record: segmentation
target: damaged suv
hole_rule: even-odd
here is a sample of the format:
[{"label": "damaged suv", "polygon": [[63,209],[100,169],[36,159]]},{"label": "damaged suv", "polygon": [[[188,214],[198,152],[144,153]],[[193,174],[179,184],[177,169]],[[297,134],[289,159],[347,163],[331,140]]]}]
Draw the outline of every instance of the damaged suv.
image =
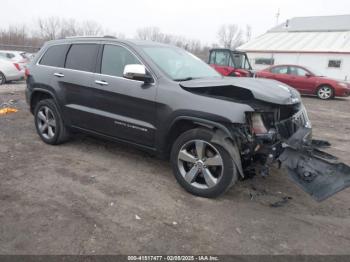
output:
[{"label": "damaged suv", "polygon": [[204,197],[216,197],[223,193],[239,180],[257,173],[268,175],[269,166],[275,163],[280,164],[286,168],[290,177],[317,200],[322,200],[349,186],[350,168],[342,163],[338,163],[334,157],[319,150],[320,147],[329,145],[324,141],[311,140],[311,124],[298,92],[285,84],[273,80],[246,78],[225,78],[195,56],[179,48],[159,43],[140,41],[124,41],[106,37],[96,38],[73,38],[51,41],[46,43],[27,70],[27,83],[26,96],[31,111],[34,115],[37,132],[44,142],[50,144],[59,144],[67,140],[71,132],[79,131],[116,141],[129,143],[161,156],[170,158],[174,174],[178,182],[190,193]]}]

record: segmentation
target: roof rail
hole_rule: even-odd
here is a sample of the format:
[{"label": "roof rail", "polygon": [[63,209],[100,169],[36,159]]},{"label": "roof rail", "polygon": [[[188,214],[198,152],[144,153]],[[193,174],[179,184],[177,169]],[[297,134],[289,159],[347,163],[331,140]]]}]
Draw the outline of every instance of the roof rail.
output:
[{"label": "roof rail", "polygon": [[100,36],[93,35],[89,36],[86,35],[82,36],[71,36],[63,38],[66,39],[81,38],[110,38],[117,39],[115,38],[117,37],[108,35]]}]

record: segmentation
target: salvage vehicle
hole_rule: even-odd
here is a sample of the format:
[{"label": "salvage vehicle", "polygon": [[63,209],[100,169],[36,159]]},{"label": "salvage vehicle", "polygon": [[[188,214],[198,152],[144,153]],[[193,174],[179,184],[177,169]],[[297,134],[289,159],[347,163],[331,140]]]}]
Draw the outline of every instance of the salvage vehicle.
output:
[{"label": "salvage vehicle", "polygon": [[244,52],[222,48],[217,48],[209,50],[209,64],[218,72],[223,76],[240,77],[254,77],[254,72],[250,64],[247,54]]},{"label": "salvage vehicle", "polygon": [[45,143],[53,145],[62,143],[68,139],[70,133],[78,131],[115,141],[128,143],[170,160],[175,177],[181,186],[194,195],[205,197],[217,197],[234,185],[238,179],[249,177],[255,173],[268,174],[269,166],[275,163],[279,163],[286,168],[290,177],[317,200],[323,200],[350,185],[350,167],[336,161],[334,157],[323,152],[318,148],[327,145],[326,141],[311,140],[311,124],[298,92],[289,86],[277,81],[265,79],[224,77],[198,58],[182,49],[168,45],[153,42],[120,40],[108,37],[91,38],[70,38],[46,42],[26,71],[27,77],[26,99],[34,116],[35,126],[39,136]]},{"label": "salvage vehicle", "polygon": [[265,78],[274,79],[289,85],[295,88],[302,94],[315,95],[319,98],[323,100],[328,100],[333,98],[337,96],[340,97],[346,97],[350,96],[350,83],[343,81],[338,80],[325,77],[311,69],[304,67],[296,65],[275,65],[277,66],[272,66],[265,69],[256,73],[257,77]]}]

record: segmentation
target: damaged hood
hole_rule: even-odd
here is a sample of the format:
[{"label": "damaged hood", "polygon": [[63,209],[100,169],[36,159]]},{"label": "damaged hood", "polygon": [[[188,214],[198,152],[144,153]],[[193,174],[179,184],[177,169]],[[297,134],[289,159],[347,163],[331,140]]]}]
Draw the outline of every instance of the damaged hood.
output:
[{"label": "damaged hood", "polygon": [[284,105],[291,104],[300,103],[301,101],[299,92],[287,85],[278,81],[274,80],[260,78],[230,77],[224,77],[222,78],[201,79],[197,79],[186,81],[180,82],[180,86],[187,89],[206,88],[216,88],[214,87],[223,88],[221,87],[234,88],[239,87],[250,91],[255,99],[271,103]]}]

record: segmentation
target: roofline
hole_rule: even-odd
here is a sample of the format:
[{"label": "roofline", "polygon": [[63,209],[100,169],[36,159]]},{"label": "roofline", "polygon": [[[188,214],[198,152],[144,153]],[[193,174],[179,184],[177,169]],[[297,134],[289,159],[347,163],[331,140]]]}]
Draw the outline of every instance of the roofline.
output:
[{"label": "roofline", "polygon": [[227,48],[213,48],[209,50],[210,52],[213,51],[219,51],[217,50],[222,51],[227,51],[240,53],[244,53],[246,51],[234,50]]},{"label": "roofline", "polygon": [[309,54],[350,54],[350,50],[349,52],[331,51],[294,51],[272,50],[245,50],[242,52],[259,53],[292,53]]}]

